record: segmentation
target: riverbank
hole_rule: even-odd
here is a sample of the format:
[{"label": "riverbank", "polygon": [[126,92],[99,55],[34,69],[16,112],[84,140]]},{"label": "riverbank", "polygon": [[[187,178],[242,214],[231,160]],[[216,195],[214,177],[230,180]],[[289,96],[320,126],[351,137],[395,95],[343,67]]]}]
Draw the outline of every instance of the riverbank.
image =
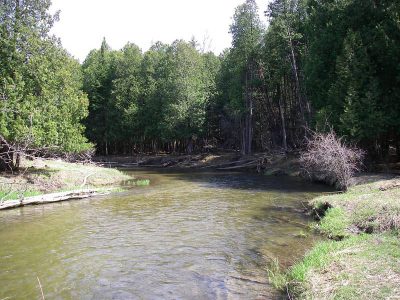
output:
[{"label": "riverbank", "polygon": [[[217,153],[205,153],[193,155],[170,155],[166,154],[150,155],[94,157],[94,164],[71,163],[59,160],[36,158],[34,160],[22,159],[20,171],[16,172],[6,172],[0,173],[0,210],[28,205],[62,201],[73,199],[80,199],[106,193],[118,187],[121,182],[131,178],[115,168],[128,169],[136,167],[168,168],[173,169],[193,169],[200,170],[204,169],[219,170],[233,170],[263,173],[269,175],[288,175],[297,176],[301,173],[296,155],[289,155],[282,153],[260,153],[244,156],[235,151]],[[148,185],[148,180],[134,182],[138,185]]]},{"label": "riverbank", "polygon": [[[93,164],[70,163],[60,160],[53,160],[37,158],[33,160],[22,159],[21,169],[17,172],[6,172],[0,173],[0,201],[5,208],[13,207],[17,204],[16,200],[20,201],[20,205],[53,202],[71,199],[84,198],[102,193],[105,193],[117,188],[122,181],[132,179],[130,176],[126,175],[119,170],[101,167]],[[42,195],[48,195],[43,198]],[[15,202],[13,206],[11,201]]]},{"label": "riverbank", "polygon": [[400,287],[400,179],[387,176],[365,176],[356,177],[358,184],[352,187],[345,193],[318,197],[310,202],[312,212],[320,220],[316,227],[318,231],[327,236],[331,240],[316,245],[302,260],[293,266],[284,274],[277,272],[271,272],[271,280],[280,288],[289,293],[292,298],[299,299],[399,299]]},{"label": "riverbank", "polygon": [[171,169],[202,169],[225,170],[232,170],[256,172],[262,173],[268,175],[279,175],[300,176],[300,165],[298,159],[298,154],[294,153],[285,153],[281,152],[267,153],[257,153],[250,155],[243,155],[237,151],[223,151],[225,152],[206,153],[187,155],[162,154],[150,155],[139,154],[134,156],[98,156],[93,159],[97,164],[108,167],[128,168],[139,167],[164,168]]}]

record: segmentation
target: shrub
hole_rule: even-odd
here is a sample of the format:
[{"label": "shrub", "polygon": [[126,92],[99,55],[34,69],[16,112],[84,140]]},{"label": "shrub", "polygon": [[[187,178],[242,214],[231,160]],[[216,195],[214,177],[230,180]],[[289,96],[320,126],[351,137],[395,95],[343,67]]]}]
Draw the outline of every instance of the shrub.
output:
[{"label": "shrub", "polygon": [[364,155],[364,152],[358,148],[345,145],[341,138],[338,138],[334,132],[330,131],[329,133],[314,133],[311,138],[307,140],[306,150],[301,155],[300,161],[305,174],[314,180],[322,181],[335,186],[337,188],[345,191],[350,186],[350,182],[355,173],[360,170],[361,163]]}]

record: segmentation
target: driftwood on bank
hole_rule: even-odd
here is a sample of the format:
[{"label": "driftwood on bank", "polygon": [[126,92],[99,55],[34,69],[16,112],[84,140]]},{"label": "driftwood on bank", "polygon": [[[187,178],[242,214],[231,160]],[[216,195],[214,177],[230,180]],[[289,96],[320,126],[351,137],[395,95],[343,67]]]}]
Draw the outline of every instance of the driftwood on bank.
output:
[{"label": "driftwood on bank", "polygon": [[66,192],[63,192],[47,194],[24,198],[24,199],[13,200],[9,200],[0,202],[0,210],[15,208],[28,205],[35,205],[49,203],[64,201],[69,200],[89,198],[90,197],[108,194],[112,190],[102,190],[101,192],[95,189],[84,189],[80,190]]},{"label": "driftwood on bank", "polygon": [[221,168],[233,166],[244,164],[253,161],[253,159],[245,159],[243,160],[237,160],[228,162],[218,163],[220,164],[206,165],[199,168],[202,168]]},{"label": "driftwood on bank", "polygon": [[257,167],[259,163],[259,159],[255,159],[257,160],[248,161],[239,165],[231,166],[230,167],[216,168],[219,170],[232,170],[246,168],[253,167]]},{"label": "driftwood on bank", "polygon": [[126,168],[135,167],[139,165],[140,164],[136,162],[134,163],[130,163],[112,162],[99,162],[95,164],[102,167],[117,168]]},{"label": "driftwood on bank", "polygon": [[181,168],[204,169],[229,170],[235,170],[255,168],[258,170],[264,166],[274,158],[274,155],[268,155],[264,153],[244,157],[238,156],[226,158],[210,164],[206,161],[202,160],[208,156],[206,155],[188,155],[175,157],[163,156],[158,157],[140,158],[141,159],[136,158],[137,162],[115,161],[103,161],[106,159],[102,157],[102,161],[97,161],[96,164],[102,166],[121,168],[143,167],[148,168],[165,168],[172,167]]}]

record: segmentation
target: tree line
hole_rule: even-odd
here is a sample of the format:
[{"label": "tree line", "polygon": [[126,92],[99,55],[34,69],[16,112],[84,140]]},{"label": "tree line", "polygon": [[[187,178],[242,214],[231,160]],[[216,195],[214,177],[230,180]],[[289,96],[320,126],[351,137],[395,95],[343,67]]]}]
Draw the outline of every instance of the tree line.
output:
[{"label": "tree line", "polygon": [[231,123],[231,128],[236,126],[236,131],[226,130],[225,135],[233,139],[237,144],[240,139],[243,153],[249,152],[252,143],[254,148],[264,150],[278,148],[286,150],[301,147],[308,129],[320,131],[334,129],[338,134],[368,150],[371,155],[382,157],[387,155],[390,147],[395,147],[400,156],[400,68],[400,34],[399,21],[400,1],[346,0],[274,0],[265,12],[269,19],[269,25],[264,31],[259,21],[255,2],[248,0],[236,10],[232,27],[233,43],[222,59],[218,89],[221,99],[217,110]]},{"label": "tree line", "polygon": [[157,43],[144,53],[136,45],[129,43],[118,51],[111,50],[104,39],[100,49],[91,51],[82,65],[84,77],[84,83],[83,87],[90,100],[89,109],[89,116],[85,122],[89,139],[96,143],[98,151],[105,154],[158,151],[181,152],[191,152],[203,146],[207,135],[207,110],[216,92],[215,77],[219,67],[219,59],[213,53],[202,53],[196,47],[196,41],[188,42],[178,40],[170,45]]},{"label": "tree line", "polygon": [[189,42],[178,40],[170,44],[156,43],[144,53],[136,44],[128,43],[122,50],[112,50],[104,39],[99,49],[92,50],[81,65],[69,55],[49,32],[58,15],[49,14],[50,0],[5,0],[0,5],[0,117],[1,153],[29,144],[31,148],[50,149],[65,153],[81,153],[96,147],[99,154],[114,154],[142,152],[185,152],[202,151],[212,148],[237,149],[244,154],[279,149],[286,151],[301,148],[309,130],[329,131],[333,128],[337,134],[361,146],[375,157],[383,158],[394,148],[400,156],[400,0],[273,0],[265,10],[269,25],[260,22],[258,8],[254,0],[247,0],[235,10],[231,27],[232,45],[218,56],[202,50],[194,39]]},{"label": "tree line", "polygon": [[[200,52],[195,41],[188,43],[179,40],[170,45],[156,44],[143,55],[136,46],[129,44],[119,52],[111,51],[105,43],[89,55],[84,64],[85,90],[91,100],[89,117],[87,125],[89,136],[106,153],[117,153],[128,151],[190,151],[210,146],[239,149],[245,154],[276,149],[290,150],[301,148],[309,129],[320,131],[333,129],[349,141],[358,143],[376,157],[385,157],[392,146],[400,154],[400,58],[399,1],[347,0],[274,0],[265,10],[269,23],[266,27],[259,19],[258,8],[254,0],[247,0],[235,10],[231,27],[232,46],[216,58],[213,54]],[[93,74],[96,64],[109,76]],[[106,82],[93,84],[93,76]],[[101,64],[101,59],[109,59],[109,63]],[[109,113],[95,112],[100,108]],[[129,56],[129,49],[135,53]]]}]

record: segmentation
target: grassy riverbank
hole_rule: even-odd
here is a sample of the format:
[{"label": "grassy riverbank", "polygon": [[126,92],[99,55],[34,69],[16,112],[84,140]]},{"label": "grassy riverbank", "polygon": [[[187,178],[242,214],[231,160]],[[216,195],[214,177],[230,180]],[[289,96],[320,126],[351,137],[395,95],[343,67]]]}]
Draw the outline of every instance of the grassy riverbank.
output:
[{"label": "grassy riverbank", "polygon": [[312,200],[310,204],[315,214],[320,217],[320,222],[315,226],[318,230],[332,240],[317,245],[299,262],[292,267],[284,274],[274,271],[270,279],[279,287],[286,290],[294,299],[400,299],[400,179],[390,179],[377,176],[365,176],[359,178],[359,184],[351,188],[346,193],[324,196]]},{"label": "grassy riverbank", "polygon": [[48,160],[38,158],[34,160],[23,160],[20,171],[12,173],[6,172],[0,173],[0,200],[6,201],[26,197],[62,191],[71,191],[84,188],[99,189],[117,186],[120,182],[132,178],[115,169],[99,167],[93,164],[70,163],[59,160]]}]

